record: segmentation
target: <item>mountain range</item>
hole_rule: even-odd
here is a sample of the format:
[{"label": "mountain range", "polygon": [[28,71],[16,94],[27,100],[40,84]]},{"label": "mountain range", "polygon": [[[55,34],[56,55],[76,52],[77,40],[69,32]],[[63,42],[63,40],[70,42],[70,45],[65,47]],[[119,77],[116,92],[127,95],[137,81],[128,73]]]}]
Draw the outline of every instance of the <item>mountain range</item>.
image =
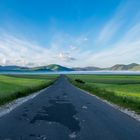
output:
[{"label": "mountain range", "polygon": [[132,63],[127,65],[123,64],[117,64],[111,67],[104,68],[96,67],[92,66],[94,67],[87,67],[81,68],[79,67],[73,69],[77,70],[90,71],[97,71],[101,70],[99,71],[103,70],[118,71],[140,71],[140,64]]},{"label": "mountain range", "polygon": [[123,64],[117,64],[111,67],[105,68],[96,67],[92,66],[86,67],[76,67],[70,68],[55,64],[51,64],[46,66],[32,67],[31,68],[29,67],[12,66],[0,66],[0,71],[46,71],[51,72],[55,71],[53,72],[58,71],[99,71],[103,70],[118,71],[140,71],[140,64],[132,63],[127,65]]},{"label": "mountain range", "polygon": [[32,67],[28,67],[14,66],[0,66],[0,71],[45,71],[52,72],[55,71],[53,72],[58,71],[73,71],[73,69],[72,68],[68,68],[60,65],[55,64],[51,64],[46,66]]}]

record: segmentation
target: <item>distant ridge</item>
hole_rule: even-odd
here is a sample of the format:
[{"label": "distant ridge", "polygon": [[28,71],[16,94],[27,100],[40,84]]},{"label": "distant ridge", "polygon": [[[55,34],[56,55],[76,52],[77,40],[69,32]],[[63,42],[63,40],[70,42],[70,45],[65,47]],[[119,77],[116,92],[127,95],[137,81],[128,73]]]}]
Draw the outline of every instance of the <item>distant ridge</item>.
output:
[{"label": "distant ridge", "polygon": [[54,71],[73,71],[73,69],[65,67],[60,65],[55,64],[51,64],[46,66],[33,67],[31,68],[27,67],[13,66],[0,66],[0,71],[49,71],[47,72],[51,71],[53,72]]},{"label": "distant ridge", "polygon": [[125,71],[123,70],[128,71],[134,70],[132,71],[139,70],[140,70],[140,65],[135,63],[132,63],[127,65],[121,64],[117,64],[109,68],[106,69],[111,70],[115,70],[120,71],[118,70]]},{"label": "distant ridge", "polygon": [[77,70],[80,71],[96,71],[103,70],[118,71],[140,71],[140,65],[135,63],[132,63],[127,65],[123,64],[117,64],[111,67],[105,68],[95,67],[93,66],[89,67],[85,67],[79,68],[81,67],[72,68],[77,71]]},{"label": "distant ridge", "polygon": [[3,71],[7,70],[6,71],[12,70],[16,70],[27,69],[29,68],[25,67],[10,65],[12,66],[0,66],[0,70]]},{"label": "distant ridge", "polygon": [[111,67],[105,68],[96,67],[92,66],[86,67],[76,67],[70,68],[66,67],[56,64],[51,64],[46,66],[32,67],[33,68],[28,67],[12,66],[0,66],[0,71],[46,71],[50,72],[65,71],[97,71],[101,70],[99,71],[103,70],[116,71],[140,71],[140,64],[132,63],[127,65],[123,64],[117,64]]}]

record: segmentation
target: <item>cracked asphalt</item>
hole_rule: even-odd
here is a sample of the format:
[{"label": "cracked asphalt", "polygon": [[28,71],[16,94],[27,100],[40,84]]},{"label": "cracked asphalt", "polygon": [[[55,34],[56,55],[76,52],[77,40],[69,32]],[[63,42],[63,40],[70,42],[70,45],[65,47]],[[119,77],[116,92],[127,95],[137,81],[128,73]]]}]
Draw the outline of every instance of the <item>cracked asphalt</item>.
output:
[{"label": "cracked asphalt", "polygon": [[24,103],[9,113],[4,116],[0,118],[0,140],[72,140],[70,139],[79,140],[140,140],[140,123],[132,118],[105,103],[98,99],[85,93],[85,92],[80,90],[69,83],[65,76],[61,75],[59,79],[51,86],[34,98]]}]

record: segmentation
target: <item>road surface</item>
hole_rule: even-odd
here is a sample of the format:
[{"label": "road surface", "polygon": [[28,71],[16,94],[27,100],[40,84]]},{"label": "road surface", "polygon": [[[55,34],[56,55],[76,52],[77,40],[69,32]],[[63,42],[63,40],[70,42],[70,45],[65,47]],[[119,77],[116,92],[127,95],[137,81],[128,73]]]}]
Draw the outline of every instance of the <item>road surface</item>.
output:
[{"label": "road surface", "polygon": [[60,76],[60,78],[50,87],[34,98],[28,101],[15,109],[8,114],[0,118],[0,140],[73,140],[71,139],[78,140],[140,140],[140,123],[132,118],[123,113],[118,110],[113,108],[107,104],[93,97],[78,89],[69,83],[64,76]]}]

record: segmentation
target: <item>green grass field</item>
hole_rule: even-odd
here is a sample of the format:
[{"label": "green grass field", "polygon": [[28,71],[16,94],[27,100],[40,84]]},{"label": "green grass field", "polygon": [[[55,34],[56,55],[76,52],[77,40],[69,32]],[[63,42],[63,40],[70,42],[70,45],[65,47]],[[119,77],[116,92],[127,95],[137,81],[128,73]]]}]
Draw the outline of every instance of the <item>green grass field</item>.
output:
[{"label": "green grass field", "polygon": [[[81,88],[90,92],[91,93],[96,95],[113,103],[117,104],[126,108],[131,108],[129,109],[134,110],[138,113],[140,113],[140,76],[126,75],[68,75],[68,77],[73,84]],[[84,84],[80,83],[75,81],[75,79],[80,79],[86,83]]]},{"label": "green grass field", "polygon": [[53,83],[53,82],[57,77],[57,75],[0,75],[0,105],[5,104],[7,102],[9,102],[17,98],[25,96],[31,93],[35,92],[48,86]]}]

